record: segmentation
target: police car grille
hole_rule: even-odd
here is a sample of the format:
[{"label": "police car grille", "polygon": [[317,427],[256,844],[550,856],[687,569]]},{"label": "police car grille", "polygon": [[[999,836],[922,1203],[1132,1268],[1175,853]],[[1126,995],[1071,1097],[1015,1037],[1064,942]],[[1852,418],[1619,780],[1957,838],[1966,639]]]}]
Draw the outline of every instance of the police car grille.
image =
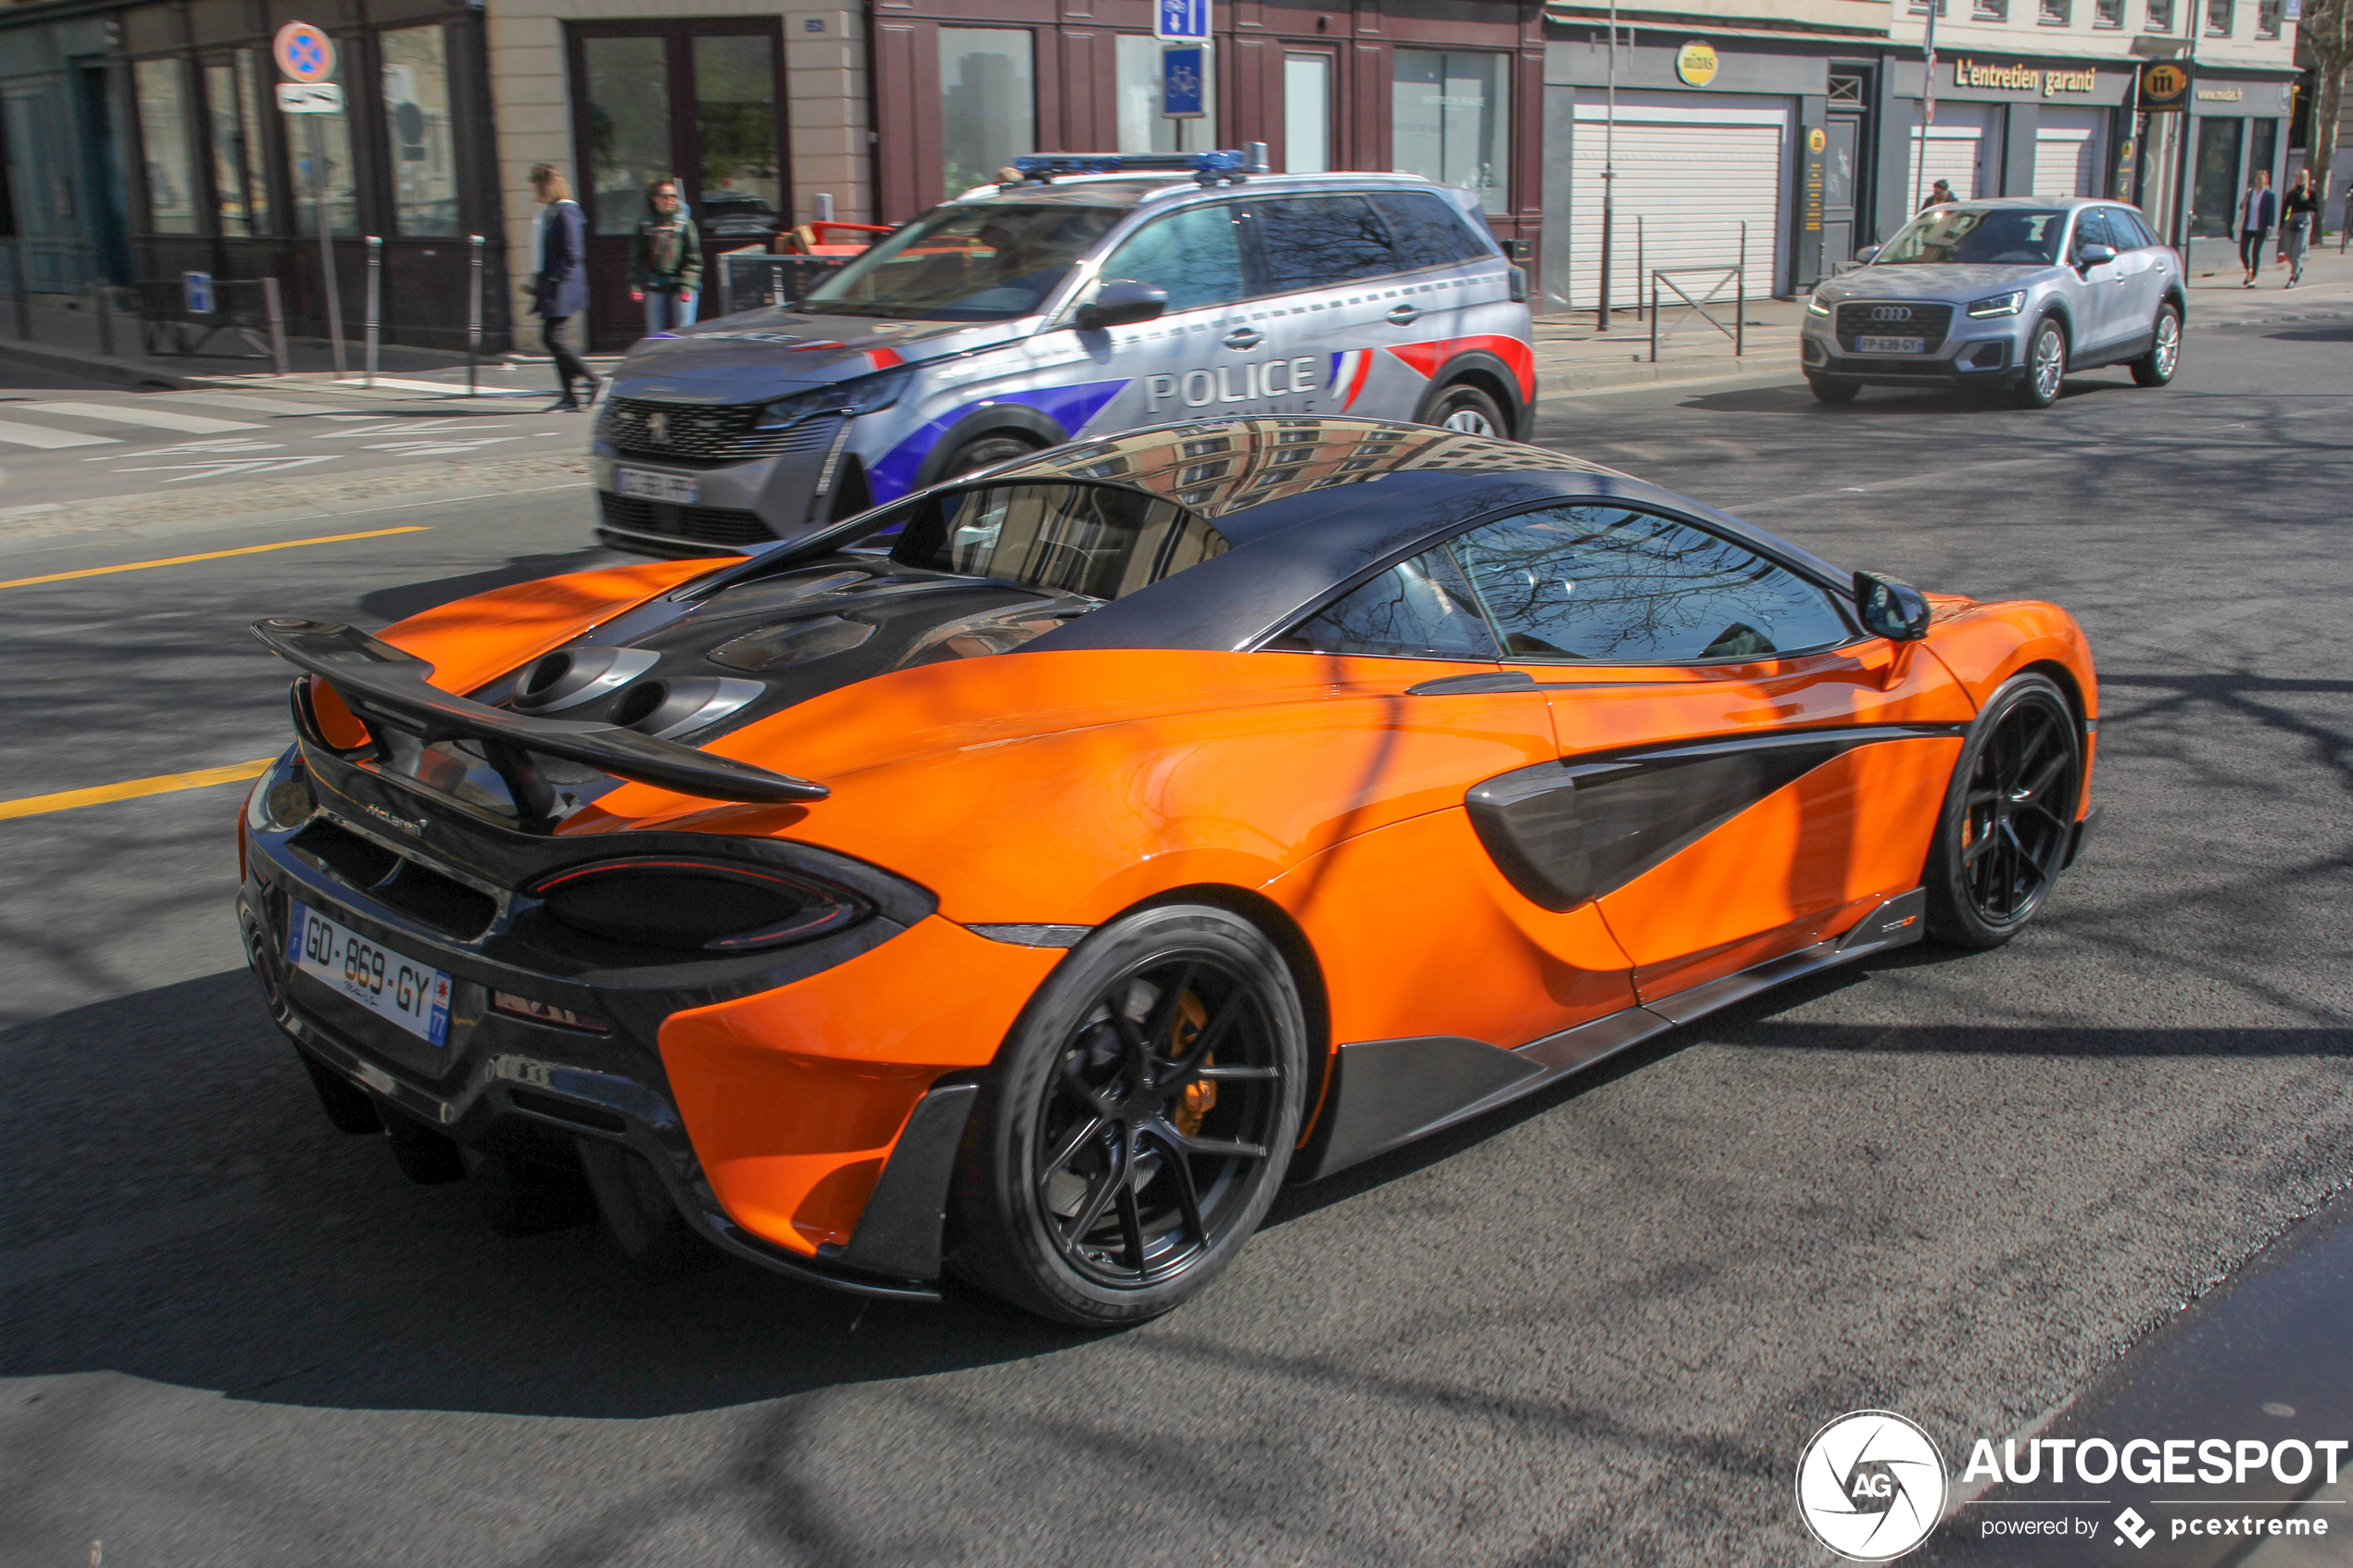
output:
[{"label": "police car grille", "polygon": [[[1848,302],[1839,305],[1834,320],[1834,332],[1843,348],[1853,350],[1859,336],[1923,337],[1925,352],[1933,352],[1943,345],[1950,325],[1952,308],[1950,305],[1915,302]],[[1902,316],[1886,320],[1900,311]]]},{"label": "police car grille", "polygon": [[598,497],[602,522],[613,528],[711,545],[742,546],[767,542],[775,536],[754,511],[729,508],[676,505],[600,491]]},{"label": "police car grille", "polygon": [[807,452],[823,452],[837,431],[832,419],[812,420],[782,430],[754,430],[760,405],[715,406],[681,404],[640,399],[613,399],[606,405],[600,435],[623,456],[688,464],[729,463]]}]

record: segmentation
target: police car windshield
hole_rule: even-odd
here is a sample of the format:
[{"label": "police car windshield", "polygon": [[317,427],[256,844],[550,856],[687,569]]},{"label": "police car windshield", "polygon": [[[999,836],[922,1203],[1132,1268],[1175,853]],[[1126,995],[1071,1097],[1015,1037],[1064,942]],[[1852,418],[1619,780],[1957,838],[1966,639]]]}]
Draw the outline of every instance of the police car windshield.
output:
[{"label": "police car windshield", "polygon": [[799,308],[805,313],[941,320],[1002,320],[1034,315],[1075,264],[1126,214],[1126,207],[1057,204],[980,203],[940,207],[882,240],[812,291]]},{"label": "police car windshield", "polygon": [[1919,217],[1875,257],[1873,265],[1970,263],[2045,266],[2055,264],[2066,226],[2065,210],[1949,206],[1933,208]]}]

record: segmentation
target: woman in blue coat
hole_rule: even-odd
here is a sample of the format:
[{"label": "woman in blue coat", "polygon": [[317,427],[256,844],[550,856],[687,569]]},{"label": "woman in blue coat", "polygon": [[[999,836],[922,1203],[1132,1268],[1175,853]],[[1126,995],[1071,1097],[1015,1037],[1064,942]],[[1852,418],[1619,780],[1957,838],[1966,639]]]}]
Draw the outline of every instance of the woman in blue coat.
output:
[{"label": "woman in blue coat", "polygon": [[[571,318],[587,309],[586,227],[583,211],[572,198],[567,178],[550,165],[539,164],[531,172],[532,184],[544,206],[537,231],[537,270],[533,282],[533,310],[543,318],[542,340],[554,362],[562,392],[550,410],[578,411],[595,401],[599,382],[563,339],[561,331]],[[574,396],[574,380],[586,383],[586,398]]]}]

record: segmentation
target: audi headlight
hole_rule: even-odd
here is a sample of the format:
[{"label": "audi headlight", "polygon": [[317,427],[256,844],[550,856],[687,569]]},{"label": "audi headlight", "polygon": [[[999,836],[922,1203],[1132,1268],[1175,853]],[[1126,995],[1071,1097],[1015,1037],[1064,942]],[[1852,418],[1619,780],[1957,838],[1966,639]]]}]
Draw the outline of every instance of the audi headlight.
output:
[{"label": "audi headlight", "polygon": [[2027,296],[2025,291],[2014,291],[1973,302],[1967,307],[1967,314],[1973,318],[1994,318],[2017,315],[2021,310]]},{"label": "audi headlight", "polygon": [[1812,315],[1826,317],[1831,314],[1831,309],[1816,295],[1809,294],[1806,305],[1807,312]]},{"label": "audi headlight", "polygon": [[879,373],[837,383],[769,404],[762,408],[756,429],[775,429],[809,416],[853,408],[861,414],[892,407],[912,376],[912,368],[901,366]]}]

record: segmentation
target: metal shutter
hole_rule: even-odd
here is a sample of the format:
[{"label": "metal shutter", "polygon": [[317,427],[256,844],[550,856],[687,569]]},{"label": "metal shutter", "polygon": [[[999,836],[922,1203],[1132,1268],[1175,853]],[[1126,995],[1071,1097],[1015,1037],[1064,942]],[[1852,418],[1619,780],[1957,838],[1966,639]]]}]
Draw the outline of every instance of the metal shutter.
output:
[{"label": "metal shutter", "polygon": [[[1780,222],[1790,110],[1783,99],[1700,102],[1700,94],[1618,93],[1615,145],[1615,223],[1612,245],[1612,305],[1629,306],[1649,288],[1639,269],[1732,265],[1739,259],[1741,221],[1747,221],[1747,295],[1762,298],[1775,294],[1781,265]],[[1572,158],[1571,304],[1588,307],[1598,304],[1605,108],[1579,89]],[[1681,280],[1694,295],[1705,293],[1707,279]],[[1642,239],[1638,265],[1637,218]]]},{"label": "metal shutter", "polygon": [[2105,110],[2043,108],[2037,129],[2032,194],[2038,197],[2056,198],[2101,195]]}]

